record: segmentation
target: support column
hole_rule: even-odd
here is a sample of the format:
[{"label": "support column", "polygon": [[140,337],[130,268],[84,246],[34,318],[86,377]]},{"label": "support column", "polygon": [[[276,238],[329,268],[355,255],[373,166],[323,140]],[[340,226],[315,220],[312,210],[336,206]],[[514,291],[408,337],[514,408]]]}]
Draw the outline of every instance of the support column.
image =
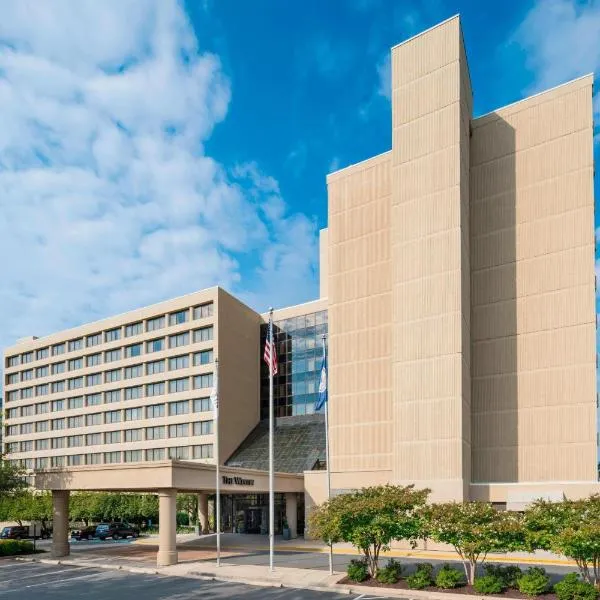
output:
[{"label": "support column", "polygon": [[53,530],[51,550],[51,556],[55,558],[67,557],[70,553],[69,538],[69,490],[52,490],[53,512]]},{"label": "support column", "polygon": [[209,534],[209,522],[208,499],[208,494],[204,492],[198,494],[198,521],[201,534]]},{"label": "support column", "polygon": [[286,517],[290,531],[291,537],[292,539],[297,537],[297,524],[298,520],[297,507],[297,497],[296,493],[285,493],[285,499]]},{"label": "support column", "polygon": [[168,566],[178,563],[178,558],[176,546],[176,499],[177,491],[172,489],[168,489],[159,491],[159,549],[157,555],[157,566]]}]

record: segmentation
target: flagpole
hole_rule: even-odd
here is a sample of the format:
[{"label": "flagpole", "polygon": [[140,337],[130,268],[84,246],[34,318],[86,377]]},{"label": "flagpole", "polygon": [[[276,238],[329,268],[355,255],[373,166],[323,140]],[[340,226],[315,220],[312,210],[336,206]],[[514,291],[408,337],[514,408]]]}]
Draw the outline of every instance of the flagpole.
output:
[{"label": "flagpole", "polygon": [[[328,419],[329,405],[329,397],[325,403],[325,432],[326,454],[327,476],[327,495],[328,501],[331,497],[331,483],[330,470],[329,437]],[[330,540],[329,545],[329,570],[331,576],[333,573],[333,553],[332,544]],[[322,334],[323,356],[325,360],[326,355],[326,334]]]},{"label": "flagpole", "polygon": [[269,568],[271,572],[274,570],[274,477],[274,461],[273,438],[274,433],[273,382],[273,355],[274,351],[273,328],[273,308],[269,308],[269,332],[271,347],[271,363],[269,366],[269,545],[270,549],[269,564]]},{"label": "flagpole", "polygon": [[215,475],[216,473],[216,480],[215,484],[216,490],[215,524],[217,548],[217,554],[216,559],[217,563],[217,567],[220,567],[221,561],[221,547],[220,528],[221,522],[220,483],[220,466],[219,443],[219,418],[218,395],[218,357],[215,361],[215,375],[214,394],[213,407],[215,415],[215,444],[216,466]]}]

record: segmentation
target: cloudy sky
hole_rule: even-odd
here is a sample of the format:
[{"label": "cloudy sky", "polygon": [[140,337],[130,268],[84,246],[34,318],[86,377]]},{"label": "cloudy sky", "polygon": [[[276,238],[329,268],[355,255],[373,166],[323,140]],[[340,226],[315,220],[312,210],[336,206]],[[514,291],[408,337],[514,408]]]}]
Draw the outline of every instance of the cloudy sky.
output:
[{"label": "cloudy sky", "polygon": [[[459,11],[462,16],[475,96],[475,114],[480,114],[580,75],[600,70],[600,2],[557,0],[487,2],[436,0],[303,0],[299,1],[175,0],[0,0],[0,252],[3,256],[0,291],[0,347],[28,334],[41,335],[220,283],[259,310],[308,300],[318,295],[318,230],[326,225],[326,173],[390,148],[389,47]],[[600,114],[599,94],[594,103]]]}]

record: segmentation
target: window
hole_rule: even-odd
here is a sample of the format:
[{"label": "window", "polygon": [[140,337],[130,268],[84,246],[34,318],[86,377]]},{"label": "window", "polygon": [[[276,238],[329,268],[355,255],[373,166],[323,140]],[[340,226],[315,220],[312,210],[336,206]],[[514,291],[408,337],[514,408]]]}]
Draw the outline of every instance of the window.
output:
[{"label": "window", "polygon": [[101,333],[91,335],[87,336],[86,341],[87,348],[88,347],[92,347],[101,344],[102,338],[102,337]]},{"label": "window", "polygon": [[16,355],[18,356],[12,356],[7,358],[7,367],[14,367],[19,365],[20,363],[20,356]]},{"label": "window", "polygon": [[29,363],[33,361],[33,352],[29,352],[21,355],[21,363],[24,364]]},{"label": "window", "polygon": [[142,397],[143,390],[142,386],[137,386],[133,387],[125,388],[125,400],[128,400],[137,399]]},{"label": "window", "polygon": [[23,452],[28,452],[33,451],[33,442],[31,441],[22,441],[20,444],[20,451]]},{"label": "window", "polygon": [[79,338],[74,340],[70,340],[68,343],[68,348],[69,352],[71,352],[79,350],[83,348],[83,338]]},{"label": "window", "polygon": [[17,425],[11,425],[6,428],[6,435],[10,437],[11,436],[19,435],[19,426]]},{"label": "window", "polygon": [[116,350],[106,351],[104,357],[106,362],[104,363],[117,361],[121,359],[121,350],[119,349],[114,349]]},{"label": "window", "polygon": [[213,385],[213,373],[204,374],[200,375],[194,377],[194,389],[200,389],[211,388]]},{"label": "window", "polygon": [[[6,394],[7,401],[15,401],[19,399],[19,391],[17,390],[13,390],[15,391],[11,391]],[[20,396],[23,397],[23,395]],[[28,388],[31,389],[33,388]]]},{"label": "window", "polygon": [[68,408],[71,409],[76,409],[83,408],[84,402],[83,396],[78,397],[69,398],[68,401]]},{"label": "window", "polygon": [[43,457],[39,458],[35,458],[35,469],[38,470],[43,470],[48,468],[48,466],[49,462],[47,457]]},{"label": "window", "polygon": [[86,437],[86,445],[88,446],[92,446],[101,445],[102,443],[102,434],[100,433],[96,433],[92,434],[87,434]]},{"label": "window", "polygon": [[110,342],[118,340],[121,338],[121,329],[119,328],[113,328],[115,329],[107,330],[105,333],[105,342]]},{"label": "window", "polygon": [[170,459],[188,459],[189,455],[189,451],[188,447],[173,447],[168,449],[168,454]]},{"label": "window", "polygon": [[189,344],[189,332],[185,332],[183,333],[169,336],[169,347],[172,348],[180,347]]},{"label": "window", "polygon": [[142,441],[142,429],[128,429],[130,430],[125,430],[125,442],[133,442]]},{"label": "window", "polygon": [[146,428],[146,440],[150,440],[165,439],[165,426],[156,426],[154,427],[150,427]]},{"label": "window", "polygon": [[20,448],[19,442],[13,442],[6,444],[6,452],[9,454],[19,452],[19,446]]},{"label": "window", "polygon": [[114,370],[106,371],[105,374],[105,382],[107,383],[119,381],[121,378],[121,369],[112,369]]},{"label": "window", "polygon": [[143,458],[142,450],[127,450],[124,454],[124,462],[138,462],[143,460],[142,456]]},{"label": "window", "polygon": [[86,457],[86,464],[89,465],[93,465],[102,464],[102,454],[100,453],[93,453],[91,454],[87,454]]},{"label": "window", "polygon": [[177,415],[186,414],[189,412],[189,400],[183,400],[185,401],[173,402],[169,403],[169,416],[173,416]]},{"label": "window", "polygon": [[64,391],[65,389],[65,384],[64,380],[60,381],[54,382],[51,385],[51,389],[52,393],[59,393]]},{"label": "window", "polygon": [[154,449],[146,450],[146,460],[149,461],[153,461],[164,460],[165,456],[165,450],[162,448],[158,449]]},{"label": "window", "polygon": [[109,432],[105,433],[105,443],[107,444],[120,443],[121,441],[121,432],[119,431],[115,431],[113,432]]},{"label": "window", "polygon": [[51,410],[54,412],[60,411],[64,410],[64,401],[62,400],[56,400],[51,402]]},{"label": "window", "polygon": [[83,377],[79,377],[75,378],[72,378],[68,380],[68,388],[69,390],[78,389],[83,387]]},{"label": "window", "polygon": [[169,425],[169,438],[183,437],[187,437],[189,434],[189,425],[186,423],[183,424]]},{"label": "window", "polygon": [[102,404],[102,398],[101,394],[97,393],[96,394],[92,394],[86,395],[86,405],[87,407],[92,406],[96,406]]},{"label": "window", "polygon": [[78,416],[74,417],[68,417],[68,428],[76,428],[83,427],[84,423],[84,417],[82,416]]},{"label": "window", "polygon": [[146,323],[146,331],[148,332],[153,331],[164,328],[165,324],[165,316],[159,316],[161,317],[156,317],[152,319],[148,319]]},{"label": "window", "polygon": [[93,414],[86,415],[86,426],[102,425],[102,413],[95,413]]},{"label": "window", "polygon": [[213,457],[213,444],[205,444],[203,445],[198,445],[193,447],[193,459],[205,459]]},{"label": "window", "polygon": [[91,386],[100,385],[101,383],[101,373],[97,373],[95,374],[87,375],[86,380],[86,384],[87,386]]},{"label": "window", "polygon": [[105,392],[104,396],[105,400],[105,403],[110,403],[119,402],[121,399],[121,390],[113,390],[111,391]]},{"label": "window", "polygon": [[52,356],[55,356],[60,355],[65,353],[66,347],[65,343],[62,343],[52,346]]},{"label": "window", "polygon": [[36,352],[36,360],[40,360],[45,359],[49,357],[49,349],[47,346],[46,348],[38,349]]},{"label": "window", "polygon": [[71,466],[79,466],[85,464],[84,455],[78,454],[80,455],[72,455],[68,456],[68,465]]},{"label": "window", "polygon": [[121,461],[121,453],[117,451],[115,452],[110,452],[104,453],[104,463],[107,464],[111,464],[120,463]]},{"label": "window", "polygon": [[49,388],[48,384],[42,384],[44,385],[40,385],[36,386],[36,396],[40,396],[47,395],[49,392]]},{"label": "window", "polygon": [[125,337],[130,337],[132,336],[141,334],[143,331],[142,322],[126,325],[125,330]]},{"label": "window", "polygon": [[140,343],[136,344],[125,347],[125,358],[128,358],[140,356],[142,352],[142,344]]},{"label": "window", "polygon": [[193,335],[194,333],[194,343],[209,341],[213,339],[213,326],[204,327],[199,329],[194,330]]},{"label": "window", "polygon": [[193,424],[193,435],[195,436],[204,435],[208,435],[213,433],[213,422],[214,421],[210,420],[203,421],[197,422]]},{"label": "window", "polygon": [[146,363],[146,374],[149,375],[163,373],[165,369],[165,360],[161,360],[157,361]]},{"label": "window", "polygon": [[33,433],[33,424],[31,423],[25,423],[20,425],[20,433],[21,435]]},{"label": "window", "polygon": [[209,317],[213,315],[213,303],[211,302],[198,306],[194,307],[193,312],[193,316],[194,320]]},{"label": "window", "polygon": [[23,406],[21,409],[21,415],[22,417],[26,417],[33,416],[34,412],[34,405],[26,405],[28,406]]},{"label": "window", "polygon": [[[29,381],[33,379],[33,373],[34,375],[33,369],[29,369],[21,372],[21,381]],[[54,371],[52,371],[53,373],[54,375]]]},{"label": "window", "polygon": [[113,423],[117,423],[121,421],[121,412],[120,410],[116,410],[114,411],[110,411],[105,413],[105,422],[108,424]]},{"label": "window", "polygon": [[151,405],[146,408],[146,418],[156,418],[165,416],[165,411],[164,404],[157,404],[155,405]]},{"label": "window", "polygon": [[49,373],[49,369],[47,365],[45,366],[36,368],[36,377],[39,378],[48,376]]},{"label": "window", "polygon": [[185,391],[189,390],[189,378],[182,378],[169,381],[169,393],[176,393]]},{"label": "window", "polygon": [[55,363],[51,365],[51,370],[52,374],[57,374],[64,373],[65,371],[66,364],[64,361],[59,363]]},{"label": "window", "polygon": [[125,410],[125,421],[129,421],[138,420],[143,418],[143,409],[141,408],[131,408]]},{"label": "window", "polygon": [[86,362],[86,366],[89,367],[97,366],[101,364],[101,353],[98,353],[87,356]]},{"label": "window", "polygon": [[40,403],[36,404],[36,414],[40,415],[41,414],[46,414],[48,413],[50,408],[48,402],[43,402],[45,403]]},{"label": "window", "polygon": [[146,353],[152,353],[162,351],[164,348],[164,338],[160,338],[146,342]]},{"label": "window", "polygon": [[45,432],[49,431],[49,423],[46,419],[46,421],[40,421],[36,422],[35,427],[36,429],[36,433]]},{"label": "window", "polygon": [[52,422],[52,429],[53,431],[58,430],[63,430],[65,427],[65,419],[63,418],[59,418],[57,419],[53,419]]},{"label": "window", "polygon": [[84,436],[82,435],[77,435],[73,436],[69,436],[68,439],[68,447],[80,447],[84,445]]},{"label": "window", "polygon": [[125,370],[124,375],[125,379],[130,379],[143,376],[143,366],[141,365],[138,365],[134,366],[125,368]]},{"label": "window", "polygon": [[[33,396],[33,387],[29,387],[25,388],[21,388],[21,399],[25,399],[32,398]],[[8,395],[8,400],[16,400],[18,397],[18,393],[19,392],[15,391],[13,392],[9,392]]]},{"label": "window", "polygon": [[169,359],[169,370],[174,370],[181,369],[189,367],[189,355],[183,355],[175,357]]},{"label": "window", "polygon": [[7,375],[6,380],[7,385],[10,385],[15,384],[19,382],[19,373],[15,373]]},{"label": "window", "polygon": [[52,468],[56,468],[63,467],[65,463],[65,457],[63,456],[54,456],[50,458],[51,462],[51,466]]},{"label": "window", "polygon": [[189,317],[189,310],[185,309],[171,314],[169,316],[169,325],[173,326],[187,322]]},{"label": "window", "polygon": [[19,409],[17,408],[11,408],[6,411],[6,418],[8,419],[12,419],[20,417],[19,413]]},{"label": "window", "polygon": [[45,439],[40,439],[35,441],[35,447],[36,451],[43,450],[48,450],[49,448],[49,439],[47,438]]},{"label": "window", "polygon": [[150,397],[154,396],[163,395],[165,392],[165,386],[164,382],[157,382],[159,383],[147,384],[146,387],[146,396]]},{"label": "window", "polygon": [[83,368],[83,358],[78,358],[74,359],[70,359],[68,362],[68,367],[69,371],[75,370]]},{"label": "window", "polygon": [[205,365],[209,364],[213,362],[213,349],[207,350],[201,352],[195,353],[193,357],[194,359],[194,366],[198,366]]}]

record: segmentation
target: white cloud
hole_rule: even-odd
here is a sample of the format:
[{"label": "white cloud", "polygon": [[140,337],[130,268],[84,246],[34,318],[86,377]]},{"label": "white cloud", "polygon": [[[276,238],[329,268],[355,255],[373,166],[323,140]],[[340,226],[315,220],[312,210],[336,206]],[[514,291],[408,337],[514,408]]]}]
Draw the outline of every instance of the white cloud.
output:
[{"label": "white cloud", "polygon": [[52,3],[0,0],[0,103],[3,115],[0,139],[0,252],[4,258],[0,295],[0,345],[7,345],[22,335],[42,334],[219,283],[255,303],[256,308],[306,300],[316,294],[316,223],[302,214],[289,214],[275,179],[261,173],[256,164],[229,171],[203,151],[214,127],[226,117],[231,88],[216,56],[201,52],[182,6],[173,0],[77,0],[56,0]]},{"label": "white cloud", "polygon": [[389,51],[377,66],[378,84],[377,93],[385,98],[389,101],[391,101],[391,54]]}]

